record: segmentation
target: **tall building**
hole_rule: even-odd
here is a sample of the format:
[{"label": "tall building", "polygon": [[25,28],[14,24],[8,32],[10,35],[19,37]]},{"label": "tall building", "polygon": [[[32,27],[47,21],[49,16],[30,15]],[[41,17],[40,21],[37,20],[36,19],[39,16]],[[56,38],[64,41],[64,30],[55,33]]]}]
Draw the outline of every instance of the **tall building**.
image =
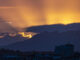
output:
[{"label": "tall building", "polygon": [[55,50],[55,54],[65,57],[72,56],[74,53],[74,46],[71,44],[65,44],[67,45],[57,46],[56,46]]}]

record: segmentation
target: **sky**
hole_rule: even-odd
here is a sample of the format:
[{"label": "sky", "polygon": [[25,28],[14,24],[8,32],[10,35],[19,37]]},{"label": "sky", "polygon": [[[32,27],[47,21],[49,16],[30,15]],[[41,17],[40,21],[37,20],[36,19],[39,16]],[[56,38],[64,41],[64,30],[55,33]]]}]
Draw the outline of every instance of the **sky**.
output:
[{"label": "sky", "polygon": [[18,31],[23,31],[23,28],[34,26],[42,25],[46,25],[59,24],[63,24],[67,25],[65,24],[76,23],[80,23],[80,0],[0,0],[0,32],[13,31],[17,30]]}]

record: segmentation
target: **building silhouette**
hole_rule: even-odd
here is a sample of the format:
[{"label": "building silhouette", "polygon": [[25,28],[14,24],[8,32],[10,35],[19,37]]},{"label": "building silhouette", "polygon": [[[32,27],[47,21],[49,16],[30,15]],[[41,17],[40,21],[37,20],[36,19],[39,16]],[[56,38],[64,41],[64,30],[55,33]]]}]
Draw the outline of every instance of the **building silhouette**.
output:
[{"label": "building silhouette", "polygon": [[58,55],[65,57],[72,56],[73,56],[74,52],[74,45],[70,44],[65,44],[67,45],[56,46],[55,50],[55,54]]}]

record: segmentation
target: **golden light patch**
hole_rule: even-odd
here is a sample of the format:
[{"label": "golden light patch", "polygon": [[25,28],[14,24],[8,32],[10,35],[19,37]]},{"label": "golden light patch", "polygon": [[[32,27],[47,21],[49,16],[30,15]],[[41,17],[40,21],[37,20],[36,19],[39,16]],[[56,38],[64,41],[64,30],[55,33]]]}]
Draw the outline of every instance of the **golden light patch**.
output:
[{"label": "golden light patch", "polygon": [[27,34],[24,32],[19,32],[18,35],[19,33],[22,37],[29,38],[29,39],[33,37],[32,36],[31,34]]}]

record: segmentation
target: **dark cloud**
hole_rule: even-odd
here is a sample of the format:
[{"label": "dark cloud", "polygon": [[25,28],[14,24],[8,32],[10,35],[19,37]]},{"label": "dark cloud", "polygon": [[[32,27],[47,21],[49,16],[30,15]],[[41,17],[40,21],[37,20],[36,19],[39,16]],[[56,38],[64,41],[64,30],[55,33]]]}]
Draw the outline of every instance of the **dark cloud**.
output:
[{"label": "dark cloud", "polygon": [[15,5],[11,3],[13,3],[12,0],[0,0],[0,6],[2,7],[6,7],[4,6],[9,7],[13,6]]},{"label": "dark cloud", "polygon": [[16,32],[18,31],[11,26],[10,26],[9,22],[10,24],[11,22],[6,21],[8,22],[4,21],[1,17],[0,20],[0,32]]}]

